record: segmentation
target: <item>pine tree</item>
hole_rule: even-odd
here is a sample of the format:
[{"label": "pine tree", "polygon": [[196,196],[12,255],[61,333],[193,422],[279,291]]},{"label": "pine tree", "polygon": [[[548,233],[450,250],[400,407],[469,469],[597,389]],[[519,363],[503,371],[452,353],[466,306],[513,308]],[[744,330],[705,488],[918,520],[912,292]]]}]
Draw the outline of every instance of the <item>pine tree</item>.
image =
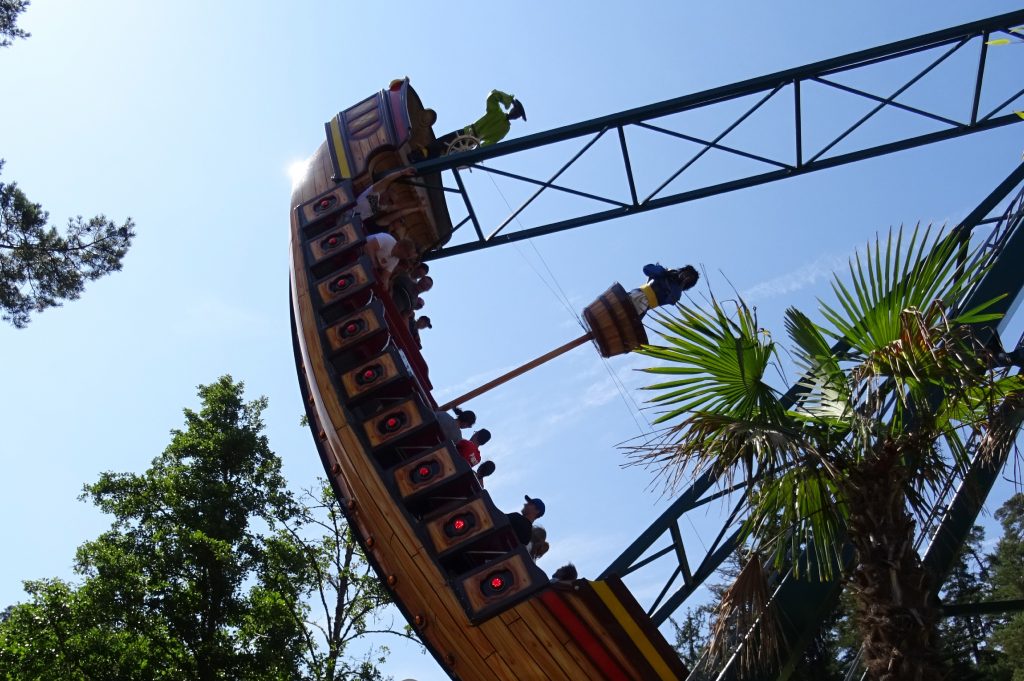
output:
[{"label": "pine tree", "polygon": [[17,26],[18,15],[24,11],[30,4],[28,0],[0,0],[0,47],[4,47],[9,46],[14,39],[30,37],[29,34]]},{"label": "pine tree", "polygon": [[[1012,497],[995,513],[995,517],[1002,525],[1003,535],[991,557],[992,588],[994,598],[1002,600],[1024,600],[1024,494],[1018,493]],[[998,668],[1014,681],[1024,681],[1024,613],[1016,613],[998,625],[990,638],[991,642],[1003,655]]]},{"label": "pine tree", "polygon": [[[15,183],[0,183],[0,317],[19,328],[28,325],[31,313],[61,305],[61,301],[77,299],[83,291],[86,283],[120,269],[134,236],[134,223],[130,218],[119,225],[100,214],[87,220],[80,216],[70,219],[64,233],[46,225],[50,215],[39,204],[31,202]],[[4,163],[0,159],[0,171]]]},{"label": "pine tree", "polygon": [[[32,202],[16,184],[0,182],[0,318],[20,329],[28,324],[32,312],[40,312],[81,296],[87,282],[119,270],[134,236],[134,222],[129,218],[119,225],[102,215],[86,219],[79,215],[70,219],[64,233],[46,225],[50,215],[39,204]],[[28,0],[0,0],[0,47],[9,46],[16,38],[27,38],[29,34],[17,26],[18,15],[29,6]],[[5,162],[0,158],[0,172]]]}]

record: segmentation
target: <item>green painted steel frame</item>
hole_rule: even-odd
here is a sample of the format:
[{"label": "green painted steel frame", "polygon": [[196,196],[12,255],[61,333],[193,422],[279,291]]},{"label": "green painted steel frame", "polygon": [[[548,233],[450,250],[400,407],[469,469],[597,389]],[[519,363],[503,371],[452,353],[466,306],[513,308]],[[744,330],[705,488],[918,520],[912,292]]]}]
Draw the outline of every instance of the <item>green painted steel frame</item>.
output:
[{"label": "green painted steel frame", "polygon": [[[461,196],[468,215],[455,228],[471,223],[476,234],[467,241],[442,247],[426,255],[427,260],[441,258],[640,213],[779,180],[1023,121],[1008,107],[1024,94],[1024,87],[986,113],[979,109],[987,62],[988,38],[1024,23],[1024,9],[889,44],[586,121],[449,156],[431,159],[415,164],[422,174],[450,170],[457,186],[442,189]],[[898,97],[950,56],[970,44],[978,45],[978,68],[971,87],[946,89],[967,93],[971,114],[967,120],[959,121],[897,101]],[[823,85],[875,103],[873,109],[806,158],[803,83]],[[766,103],[791,88],[793,119],[784,124],[795,129],[791,160],[774,159],[724,144],[723,139]],[[665,179],[654,191],[642,198],[638,195],[634,171],[639,159],[630,156],[625,132],[630,126],[698,144],[702,148]],[[562,174],[581,159],[603,135],[613,130],[617,136],[630,198],[628,202],[575,189],[555,183]],[[466,168],[501,176],[537,187],[531,196],[496,226],[485,231],[470,200],[460,173]],[[827,154],[886,106],[941,124],[944,129],[833,155]],[[893,92],[884,97],[836,82],[830,76],[917,54],[930,50],[942,51],[935,59]],[[769,169],[762,172],[677,193],[665,193],[666,188],[712,149],[755,161]],[[656,119],[749,96],[759,99],[712,140],[668,129],[655,123]],[[584,140],[583,147],[557,170],[543,178],[533,178],[484,165],[485,161],[574,139]],[[545,192],[559,192],[585,198],[610,207],[555,222],[505,231],[538,196]]]}]

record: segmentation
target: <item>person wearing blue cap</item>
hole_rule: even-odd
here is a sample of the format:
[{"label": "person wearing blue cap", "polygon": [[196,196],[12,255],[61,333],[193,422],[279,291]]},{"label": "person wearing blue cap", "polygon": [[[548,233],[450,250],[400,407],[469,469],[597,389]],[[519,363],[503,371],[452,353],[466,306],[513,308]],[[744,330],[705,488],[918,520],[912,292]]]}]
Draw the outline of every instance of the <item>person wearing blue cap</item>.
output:
[{"label": "person wearing blue cap", "polygon": [[521,512],[506,513],[506,515],[513,530],[520,542],[524,545],[530,544],[533,532],[533,522],[544,515],[546,508],[544,502],[538,498],[532,498],[526,494],[524,504]]}]

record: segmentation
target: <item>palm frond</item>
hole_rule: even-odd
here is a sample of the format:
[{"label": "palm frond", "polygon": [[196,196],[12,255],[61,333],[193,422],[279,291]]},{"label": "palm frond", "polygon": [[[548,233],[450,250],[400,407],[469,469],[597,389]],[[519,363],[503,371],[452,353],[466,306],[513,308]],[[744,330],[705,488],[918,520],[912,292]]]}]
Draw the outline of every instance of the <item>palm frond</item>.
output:
[{"label": "palm frond", "polygon": [[781,653],[786,641],[777,604],[772,600],[766,572],[763,568],[759,557],[755,552],[748,559],[734,582],[723,594],[711,632],[712,637],[708,655],[714,660],[721,660],[733,649],[739,657],[738,665],[741,678],[752,678],[777,666],[781,658]]},{"label": "palm frond", "polygon": [[[845,472],[820,460],[817,465],[804,460],[803,465],[790,467],[774,478],[760,483],[751,501],[750,514],[741,529],[741,538],[757,538],[756,546],[761,550],[768,551],[773,555],[773,566],[780,570],[790,569],[796,578],[832,579],[842,563],[838,554],[847,522],[848,508],[836,480]],[[802,558],[809,549],[815,557],[814,562]],[[776,528],[776,534],[766,531],[770,528]]]},{"label": "palm frond", "polygon": [[734,413],[746,418],[756,413],[773,415],[780,411],[778,398],[775,391],[764,381],[764,373],[775,357],[775,344],[759,335],[755,316],[745,304],[738,302],[732,319],[718,302],[713,298],[708,312],[681,305],[677,306],[674,314],[658,313],[654,315],[662,328],[660,335],[669,345],[650,345],[641,349],[639,353],[667,362],[668,366],[644,369],[647,373],[678,376],[680,378],[648,386],[644,389],[660,392],[649,401],[673,407],[659,415],[654,423],[663,423],[686,413],[700,410],[721,413]]},{"label": "palm frond", "polygon": [[799,398],[800,406],[816,417],[841,419],[847,416],[852,408],[851,393],[846,374],[840,365],[840,360],[817,325],[796,308],[790,308],[785,312],[787,333],[794,344],[794,356],[802,377],[797,384],[802,392]]},{"label": "palm frond", "polygon": [[[826,332],[835,339],[847,341],[860,355],[868,355],[899,340],[902,328],[900,316],[905,310],[927,310],[938,300],[947,309],[978,281],[990,265],[986,259],[969,256],[965,264],[961,263],[961,237],[954,233],[943,235],[941,230],[933,239],[930,228],[914,228],[909,243],[904,248],[902,230],[890,231],[884,243],[880,237],[869,245],[863,261],[859,252],[849,264],[849,284],[837,275],[831,285],[839,308],[819,300],[821,313],[830,326]],[[969,316],[977,319],[995,301],[990,301],[970,311]]]},{"label": "palm frond", "polygon": [[640,445],[627,446],[632,465],[654,466],[670,491],[682,478],[684,470],[696,475],[708,469],[731,480],[734,474],[754,475],[757,471],[776,467],[800,452],[801,422],[783,409],[778,392],[765,381],[765,372],[777,359],[774,342],[760,331],[753,311],[739,300],[731,314],[714,297],[707,311],[680,305],[670,314],[656,314],[665,344],[646,346],[639,352],[668,364],[643,370],[668,379],[644,388],[658,393],[648,402],[666,407],[654,423],[682,420]]},{"label": "palm frond", "polygon": [[671,491],[688,476],[698,476],[710,470],[715,477],[721,477],[724,484],[730,485],[738,476],[745,480],[785,467],[806,449],[800,431],[770,426],[759,418],[745,419],[737,415],[701,411],[689,414],[685,419],[639,444],[624,445],[629,461],[626,466],[638,465],[655,468],[666,489]]}]

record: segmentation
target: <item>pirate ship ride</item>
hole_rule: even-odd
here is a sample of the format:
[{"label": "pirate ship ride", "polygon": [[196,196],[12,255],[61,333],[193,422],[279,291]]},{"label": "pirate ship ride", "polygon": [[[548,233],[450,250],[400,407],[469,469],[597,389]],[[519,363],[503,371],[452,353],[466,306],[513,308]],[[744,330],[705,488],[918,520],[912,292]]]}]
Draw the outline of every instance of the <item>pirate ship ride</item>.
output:
[{"label": "pirate ship ride", "polygon": [[[428,367],[404,317],[398,312],[363,251],[367,229],[351,210],[357,196],[378,179],[408,164],[409,153],[435,140],[430,124],[434,118],[405,78],[338,114],[325,124],[327,138],[311,157],[305,177],[294,186],[291,201],[291,312],[296,365],[312,432],[327,475],[367,556],[420,639],[452,679],[518,681],[531,679],[668,681],[687,675],[681,661],[620,580],[554,582],[535,564],[472,470],[437,424]],[[449,240],[452,230],[440,177],[435,174],[395,182],[393,201],[416,204],[420,209],[390,228],[395,237],[412,239],[421,255]],[[564,349],[592,339],[605,357],[628,351],[647,340],[625,292],[616,284],[583,312],[591,331]]]}]

